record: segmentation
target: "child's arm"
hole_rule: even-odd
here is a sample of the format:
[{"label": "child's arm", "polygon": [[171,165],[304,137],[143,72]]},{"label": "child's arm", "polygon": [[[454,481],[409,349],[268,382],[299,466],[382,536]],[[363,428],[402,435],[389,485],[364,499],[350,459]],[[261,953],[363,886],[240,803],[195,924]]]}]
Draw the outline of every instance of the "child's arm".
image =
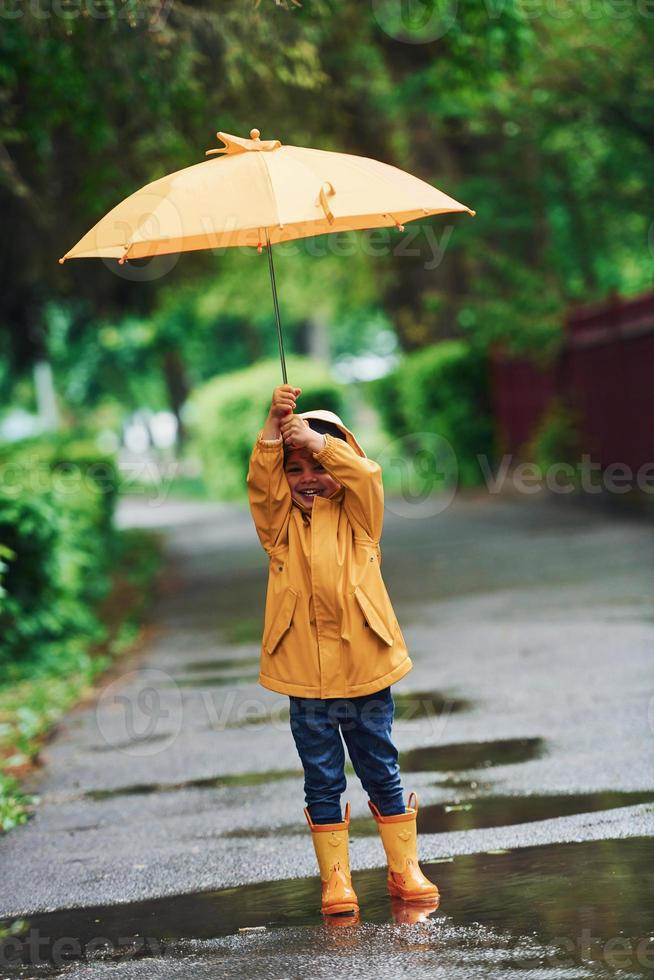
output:
[{"label": "child's arm", "polygon": [[326,446],[320,452],[314,453],[314,457],[345,489],[344,507],[351,522],[360,524],[375,543],[379,543],[382,533],[384,510],[384,496],[381,466],[372,459],[359,456],[352,447],[342,440],[328,434],[324,436]]},{"label": "child's arm", "polygon": [[305,421],[297,417],[284,419],[282,426],[283,438],[304,446],[312,451],[315,458],[345,490],[344,506],[351,522],[357,524],[378,544],[381,537],[384,512],[384,496],[381,469],[378,463],[366,457],[361,457],[345,442],[328,434],[321,435],[308,428]]},{"label": "child's arm", "polygon": [[292,504],[291,492],[283,469],[283,440],[281,436],[281,421],[288,414],[293,412],[296,398],[301,390],[288,385],[282,385],[274,389],[270,410],[263,429],[258,436],[250,458],[247,480],[249,506],[262,547],[270,554],[276,544],[283,529]]}]

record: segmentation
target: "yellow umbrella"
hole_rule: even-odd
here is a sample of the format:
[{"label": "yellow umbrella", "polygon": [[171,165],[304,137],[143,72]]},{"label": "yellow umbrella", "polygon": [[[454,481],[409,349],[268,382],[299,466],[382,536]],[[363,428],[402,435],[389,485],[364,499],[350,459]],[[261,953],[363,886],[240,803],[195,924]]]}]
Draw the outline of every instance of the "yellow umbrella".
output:
[{"label": "yellow umbrella", "polygon": [[217,158],[180,170],[147,184],[113,208],[60,259],[99,257],[117,258],[118,262],[179,252],[237,246],[267,247],[283,377],[287,381],[271,245],[326,233],[395,226],[402,230],[404,223],[430,215],[451,212],[476,213],[429,184],[393,166],[366,157],[281,144],[279,140],[261,140],[259,130],[252,129],[249,140],[218,131],[223,147],[206,153]]}]

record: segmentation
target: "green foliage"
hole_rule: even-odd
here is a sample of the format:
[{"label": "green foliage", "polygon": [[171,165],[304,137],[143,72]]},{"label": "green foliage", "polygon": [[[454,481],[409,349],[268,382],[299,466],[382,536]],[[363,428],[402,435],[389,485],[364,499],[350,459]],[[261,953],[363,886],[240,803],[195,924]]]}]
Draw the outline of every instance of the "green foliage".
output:
[{"label": "green foliage", "polygon": [[103,639],[104,631],[93,609],[109,589],[108,572],[112,555],[112,517],[118,480],[112,459],[102,457],[85,443],[41,439],[15,444],[0,451],[0,556],[3,561],[0,602],[0,661],[5,679],[21,677],[27,668],[33,674],[59,669],[67,671],[82,667],[88,646]]},{"label": "green foliage", "polygon": [[32,803],[33,798],[22,793],[18,782],[15,778],[0,772],[0,831],[5,832],[27,821],[28,817],[27,807]]},{"label": "green foliage", "polygon": [[476,456],[481,453],[491,458],[494,452],[493,433],[488,400],[487,364],[484,353],[459,341],[447,341],[408,355],[394,372],[370,384],[371,395],[389,434],[395,437],[410,437],[418,433],[436,433],[449,441],[457,457],[460,485],[473,486],[480,482],[482,474]]},{"label": "green foliage", "polygon": [[160,541],[156,535],[139,529],[116,532],[111,547],[114,602],[94,610],[103,627],[104,640],[101,653],[91,647],[92,636],[83,637],[75,646],[60,644],[28,660],[4,669],[0,686],[0,756],[5,772],[0,772],[0,828],[6,830],[26,821],[30,806],[39,798],[25,796],[11,772],[27,765],[37,756],[40,746],[54,725],[79,698],[88,692],[93,681],[109,664],[112,657],[119,654],[134,640],[144,607],[150,598],[155,575],[160,563]]},{"label": "green foliage", "polygon": [[[284,10],[257,11],[254,1],[223,0],[202,5],[106,2],[101,8],[52,11],[50,16],[25,8],[18,16],[5,18],[0,39],[0,141],[6,149],[0,180],[0,206],[12,232],[12,248],[6,252],[5,285],[0,300],[1,351],[16,369],[28,366],[43,348],[43,311],[50,300],[59,299],[73,311],[75,340],[94,334],[97,322],[128,310],[142,318],[158,306],[158,263],[132,266],[137,281],[130,281],[129,269],[122,276],[114,263],[84,262],[57,266],[56,259],[118,201],[153,179],[203,159],[204,149],[215,144],[216,128],[240,132],[255,105],[262,125],[279,126],[290,118],[298,93],[320,91],[326,79],[320,65],[320,34],[311,29],[305,33],[300,22]],[[216,274],[213,255],[190,257],[186,262],[187,275]],[[122,386],[119,370],[107,381]]]},{"label": "green foliage", "polygon": [[273,354],[275,340],[265,257],[240,249],[182,255],[166,276],[158,258],[118,269],[114,263],[53,261],[114,204],[148,181],[200,160],[217,127],[244,135],[252,124],[284,142],[375,157],[414,173],[476,209],[477,217],[440,215],[409,226],[373,250],[363,234],[350,236],[360,245],[351,253],[336,234],[275,247],[287,349],[302,352],[304,323],[316,314],[329,331],[332,354],[356,352],[365,324],[386,318],[406,352],[457,336],[485,348],[497,341],[524,352],[547,348],[559,332],[563,312],[570,302],[601,299],[611,290],[632,293],[652,286],[651,218],[641,204],[649,194],[654,126],[651,102],[652,17],[571,1],[564,16],[544,3],[532,10],[515,0],[408,12],[399,3],[343,4],[322,0],[304,4],[225,0],[194,4],[137,4],[106,0],[100,17],[62,11],[47,19],[27,5],[19,18],[5,18],[0,46],[0,142],[6,148],[0,173],[0,205],[12,232],[0,305],[0,396],[26,400],[20,381],[37,357],[49,352],[62,402],[74,412],[112,397],[127,407],[180,408],[190,387]]},{"label": "green foliage", "polygon": [[[211,258],[213,272],[209,281],[192,279],[180,263],[158,286],[158,306],[148,317],[137,317],[130,313],[95,323],[94,330],[81,330],[74,304],[50,303],[45,310],[49,354],[59,395],[70,410],[88,417],[88,407],[102,404],[109,394],[129,411],[146,406],[153,409],[171,408],[171,368],[176,368],[181,394],[220,374],[226,374],[277,354],[277,338],[266,255],[242,249],[226,249]],[[382,327],[389,328],[388,320],[381,322],[368,259],[356,234],[342,234],[328,243],[320,239],[276,245],[275,260],[286,348],[300,352],[307,347],[304,335],[310,317],[320,321],[330,334],[329,345],[333,356],[367,349]],[[348,247],[348,261],[330,251],[338,237],[342,249]],[[86,317],[97,319],[89,307]]]},{"label": "green foliage", "polygon": [[[274,387],[281,383],[279,361],[270,360],[227,376],[219,376],[194,392],[190,404],[189,425],[203,465],[204,477],[210,492],[220,499],[229,500],[243,499],[249,458],[256,435],[263,427]],[[307,358],[291,357],[287,359],[289,382],[303,389],[296,406],[298,412],[320,408],[330,410],[342,415],[342,397],[339,387],[331,379],[326,369]]]},{"label": "green foliage", "polygon": [[3,580],[8,568],[8,562],[15,557],[15,553],[5,545],[0,545],[0,599],[2,599],[6,594],[3,584]]},{"label": "green foliage", "polygon": [[576,466],[580,458],[580,439],[577,414],[560,399],[554,399],[542,416],[521,455],[526,459],[537,464],[543,474],[554,464],[567,463]]}]

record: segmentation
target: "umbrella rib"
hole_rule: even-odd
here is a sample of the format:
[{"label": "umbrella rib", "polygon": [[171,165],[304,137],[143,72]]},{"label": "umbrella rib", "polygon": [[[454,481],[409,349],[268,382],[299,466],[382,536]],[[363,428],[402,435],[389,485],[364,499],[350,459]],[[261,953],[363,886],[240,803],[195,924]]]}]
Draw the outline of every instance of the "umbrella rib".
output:
[{"label": "umbrella rib", "polygon": [[265,160],[265,156],[263,152],[257,152],[257,157],[265,173],[274,207],[277,218],[277,226],[281,228],[282,226],[280,219],[278,203],[277,201],[271,176]]}]

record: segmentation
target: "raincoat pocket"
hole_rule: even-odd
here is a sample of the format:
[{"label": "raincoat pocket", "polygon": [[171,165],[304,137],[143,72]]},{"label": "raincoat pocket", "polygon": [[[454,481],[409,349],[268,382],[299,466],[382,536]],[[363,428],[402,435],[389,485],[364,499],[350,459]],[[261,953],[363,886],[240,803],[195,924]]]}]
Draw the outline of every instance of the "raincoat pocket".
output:
[{"label": "raincoat pocket", "polygon": [[285,590],[278,608],[270,625],[263,639],[263,645],[264,649],[268,654],[272,655],[275,651],[280,641],[291,625],[298,597],[298,593],[290,587]]},{"label": "raincoat pocket", "polygon": [[389,646],[393,646],[394,640],[393,636],[382,616],[377,609],[369,597],[360,586],[356,586],[354,594],[367,623],[382,641]]}]

